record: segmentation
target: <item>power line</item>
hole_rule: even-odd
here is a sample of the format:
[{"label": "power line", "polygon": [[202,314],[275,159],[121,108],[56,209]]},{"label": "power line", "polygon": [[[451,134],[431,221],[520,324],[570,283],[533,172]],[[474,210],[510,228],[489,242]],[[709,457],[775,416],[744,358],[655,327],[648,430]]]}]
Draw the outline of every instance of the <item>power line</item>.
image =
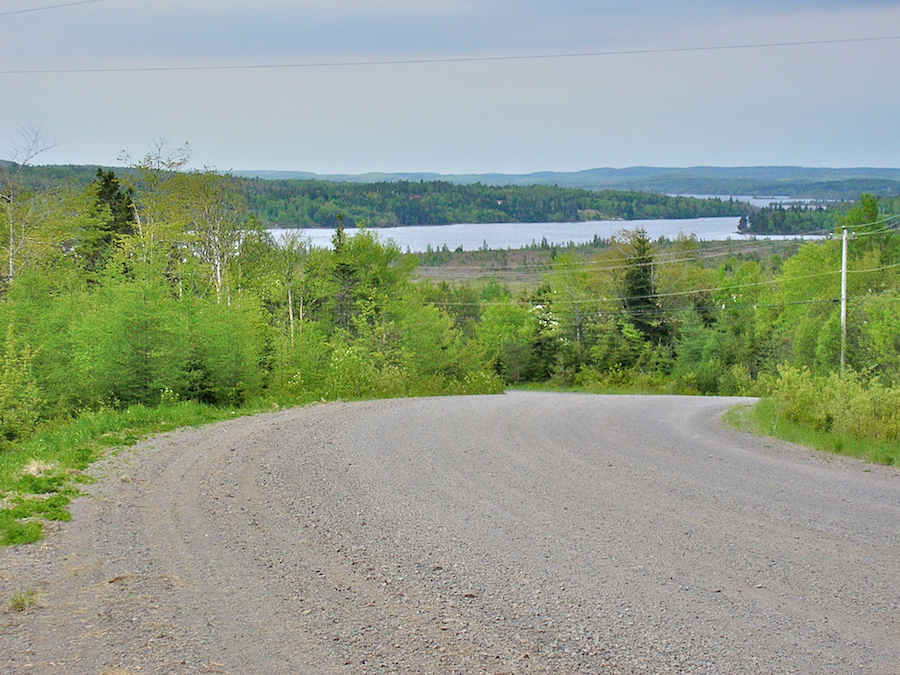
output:
[{"label": "power line", "polygon": [[[506,268],[499,268],[495,265],[421,265],[416,269],[437,272],[446,276],[467,277],[474,272],[497,273],[510,275],[584,269],[589,267],[591,271],[600,272],[622,270],[646,265],[646,263],[635,263],[627,260],[615,261],[594,258],[561,263],[555,260],[528,262],[519,264],[516,269]],[[656,256],[651,265],[656,268],[672,264],[697,262],[747,253],[759,254],[766,250],[795,246],[803,242],[806,237],[827,237],[835,233],[829,229],[794,235],[792,239],[755,239],[747,240],[737,239],[710,246],[704,246],[692,254],[669,258],[665,252]],[[900,229],[900,215],[890,215],[858,227],[884,226],[876,230],[868,232],[854,233],[856,238],[882,234]],[[540,250],[520,249],[526,253],[540,253]]]},{"label": "power line", "polygon": [[[621,302],[625,300],[654,299],[681,297],[702,294],[713,294],[763,286],[774,286],[783,283],[784,279],[773,278],[767,280],[701,288],[696,288],[684,291],[676,291],[657,293],[651,295],[622,297],[595,295],[577,300],[570,300],[554,298],[549,299],[552,305],[588,304],[592,302]],[[437,306],[507,306],[509,302],[432,302]],[[839,269],[830,271],[813,273],[789,278],[790,281],[798,281],[837,275],[841,273]],[[806,302],[822,302],[817,299],[808,301],[787,302],[783,304],[802,304]]]},{"label": "power line", "polygon": [[[728,304],[728,309],[755,308],[774,308],[794,306],[819,305],[832,305],[838,302],[840,298],[819,298],[813,299],[792,300],[775,302],[752,302],[732,303]],[[649,308],[632,309],[633,313],[644,315],[679,315],[691,310],[700,311],[713,311],[722,309],[722,303],[709,303],[704,305],[694,305],[682,307],[667,307],[661,306]],[[596,305],[600,303],[608,305],[610,309],[599,309],[594,313],[615,315],[620,313],[623,309],[622,304],[627,301],[642,300],[652,296],[612,296],[592,299]],[[443,303],[434,302],[428,303],[440,308],[477,306],[481,307],[500,306],[515,306],[515,300],[508,302],[460,303],[447,302]],[[553,299],[549,304],[543,307],[552,313],[555,308],[562,309],[576,305],[587,305],[589,301]],[[520,317],[525,318],[535,307],[531,307]],[[850,299],[860,299],[874,294],[854,296]]]},{"label": "power line", "polygon": [[853,238],[859,238],[877,235],[892,231],[896,231],[900,225],[900,215],[895,215],[890,217],[881,219],[872,223],[860,224],[862,225],[847,226],[852,230],[859,227],[873,227],[879,225],[883,225],[878,229],[861,232],[853,232]]},{"label": "power line", "polygon": [[895,269],[900,267],[900,263],[895,263],[875,268],[856,270],[848,269],[848,274],[860,274],[877,272],[884,271],[891,269]]},{"label": "power line", "polygon": [[[589,268],[595,272],[614,271],[644,266],[648,263],[635,263],[624,259],[620,261],[591,259],[562,263],[556,260],[521,263],[518,269],[498,269],[494,266],[466,265],[453,266],[429,265],[420,265],[417,269],[444,273],[448,272],[466,275],[472,272],[503,272],[511,274],[532,273],[539,273]],[[700,249],[693,255],[688,254],[678,258],[668,258],[663,254],[654,259],[652,266],[657,268],[672,264],[695,262],[748,253],[759,254],[766,250],[795,246],[802,241],[803,234],[796,239],[762,240],[756,239],[751,242],[745,242],[741,240],[733,240],[729,243]],[[522,249],[526,253],[540,253],[540,250]]]},{"label": "power line", "polygon": [[[873,37],[807,41],[799,41],[713,46],[584,52],[497,56],[355,61],[341,62],[314,62],[193,66],[165,66],[41,69],[0,70],[0,75],[35,74],[73,74],[207,71],[332,68],[445,64],[586,58],[641,55],[688,53],[761,49],[808,46],[864,43],[900,40],[900,36]],[[102,0],[84,0],[81,4]],[[21,11],[38,11],[38,9]]]},{"label": "power line", "polygon": [[[571,306],[577,304],[606,303],[618,304],[628,300],[660,299],[690,296],[700,294],[705,295],[727,293],[755,287],[780,285],[786,283],[839,275],[840,269],[828,271],[796,276],[788,278],[776,278],[760,281],[692,289],[684,291],[663,292],[650,295],[625,297],[596,295],[575,300],[556,298],[550,298],[550,307]],[[730,306],[742,306],[769,307],[836,303],[837,299],[819,298],[816,299],[785,301],[774,303],[744,303]],[[510,301],[496,302],[433,302],[429,303],[439,307],[457,307],[474,306],[481,307],[510,305]],[[870,273],[900,268],[900,262],[875,268],[850,271],[854,273]],[[667,313],[681,312],[685,308],[669,308],[661,307],[643,311]],[[708,309],[716,308],[720,305],[710,305]],[[859,295],[852,298],[868,297],[866,295]]]},{"label": "power line", "polygon": [[[569,300],[551,299],[553,305],[566,305],[578,303],[603,302],[620,302],[624,300],[655,299],[682,297],[700,294],[709,294],[730,293],[744,289],[766,286],[774,286],[812,279],[840,275],[840,269],[788,277],[776,278],[759,281],[689,289],[689,290],[656,293],[644,296],[618,297],[608,297],[597,295],[577,300]],[[437,306],[478,306],[505,305],[510,303],[504,302],[432,302]],[[857,274],[871,273],[900,268],[900,263],[896,263],[873,268],[858,270],[850,270],[850,273]],[[786,305],[825,302],[833,302],[833,300],[826,300],[817,299],[806,301],[792,301],[781,303]],[[606,269],[619,269],[636,266],[628,264]]]},{"label": "power line", "polygon": [[34,12],[56,9],[80,5],[90,4],[105,1],[103,0],[81,0],[81,1],[34,8],[19,10],[4,12],[0,13],[0,17],[15,15]]}]

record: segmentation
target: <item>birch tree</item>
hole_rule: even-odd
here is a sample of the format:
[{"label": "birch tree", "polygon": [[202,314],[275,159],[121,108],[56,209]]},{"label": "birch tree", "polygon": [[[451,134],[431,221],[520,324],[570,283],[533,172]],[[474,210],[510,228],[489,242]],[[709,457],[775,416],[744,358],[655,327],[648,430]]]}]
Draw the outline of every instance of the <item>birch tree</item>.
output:
[{"label": "birch tree", "polygon": [[226,272],[229,261],[237,255],[247,231],[245,227],[246,203],[237,191],[231,176],[219,174],[210,169],[181,177],[184,189],[178,197],[184,201],[187,220],[186,226],[193,250],[210,269],[211,281],[218,301],[231,302],[226,286]]},{"label": "birch tree", "polygon": [[46,194],[27,189],[23,182],[23,173],[41,153],[57,145],[37,128],[20,128],[18,140],[7,153],[8,161],[0,165],[0,204],[4,221],[2,231],[2,243],[0,247],[5,253],[6,280],[7,286],[11,284],[18,269],[19,263],[29,247],[41,243],[35,234],[48,220],[47,215],[51,208]]}]

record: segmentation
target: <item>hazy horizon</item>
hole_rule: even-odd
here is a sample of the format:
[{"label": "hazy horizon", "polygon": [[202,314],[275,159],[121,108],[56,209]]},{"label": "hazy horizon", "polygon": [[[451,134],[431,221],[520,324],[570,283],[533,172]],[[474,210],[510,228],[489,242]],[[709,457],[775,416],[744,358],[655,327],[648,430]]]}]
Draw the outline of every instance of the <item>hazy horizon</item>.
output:
[{"label": "hazy horizon", "polygon": [[114,165],[123,151],[140,158],[158,138],[177,146],[189,141],[195,155],[192,166],[245,171],[274,170],[334,174],[420,172],[455,174],[569,172],[601,167],[740,167],[769,166],[893,168],[900,153],[900,90],[890,85],[900,73],[900,0],[741,0],[725,4],[708,0],[629,2],[622,0],[433,0],[413,3],[408,0],[279,0],[200,2],[196,0],[92,0],[53,5],[39,0],[12,0],[0,14],[0,82],[5,94],[0,116],[0,156],[9,156],[21,128],[38,128],[61,143],[38,158],[41,163]]}]

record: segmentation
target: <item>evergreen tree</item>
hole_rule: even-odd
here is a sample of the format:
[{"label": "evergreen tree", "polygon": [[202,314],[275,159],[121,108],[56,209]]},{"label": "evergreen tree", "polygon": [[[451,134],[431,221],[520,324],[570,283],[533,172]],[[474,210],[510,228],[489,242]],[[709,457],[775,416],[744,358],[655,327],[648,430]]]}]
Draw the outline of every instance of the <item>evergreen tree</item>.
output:
[{"label": "evergreen tree", "polygon": [[622,299],[623,307],[632,324],[649,340],[660,345],[668,335],[668,328],[662,315],[659,300],[656,295],[653,276],[654,272],[653,248],[643,228],[628,233],[619,241],[625,269],[622,279]]},{"label": "evergreen tree", "polygon": [[95,216],[94,226],[82,232],[78,253],[83,258],[85,268],[95,272],[104,266],[110,255],[118,237],[132,235],[134,231],[135,217],[135,208],[132,188],[123,189],[113,170],[105,171],[98,167],[95,180],[90,188],[93,198],[92,210]]}]

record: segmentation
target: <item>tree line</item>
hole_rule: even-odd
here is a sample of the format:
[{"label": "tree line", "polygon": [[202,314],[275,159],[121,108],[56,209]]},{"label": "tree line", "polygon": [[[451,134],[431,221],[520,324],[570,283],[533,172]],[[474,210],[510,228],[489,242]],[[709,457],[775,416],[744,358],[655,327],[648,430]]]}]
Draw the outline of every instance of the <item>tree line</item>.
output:
[{"label": "tree line", "polygon": [[[711,198],[703,199],[665,194],[659,187],[649,192],[630,190],[565,188],[549,185],[520,185],[492,186],[479,183],[463,185],[442,181],[390,181],[363,183],[292,179],[278,180],[232,177],[232,186],[242,195],[248,210],[265,228],[328,227],[363,225],[370,227],[390,227],[463,223],[568,222],[595,220],[673,219],[730,216],[740,216],[739,232],[746,234],[769,235],[811,234],[830,231],[852,206],[852,201],[828,201],[759,207],[731,199]],[[84,188],[94,179],[94,170],[84,166],[31,166],[6,164],[7,170],[14,169],[23,188],[44,192],[65,185]],[[889,196],[880,198],[882,213],[889,214],[900,213],[900,197]],[[132,166],[118,171],[122,179],[136,180],[136,168]]]},{"label": "tree line", "polygon": [[188,399],[215,405],[238,406],[265,396],[289,402],[328,398],[497,391],[503,385],[475,346],[466,342],[445,311],[426,301],[412,279],[415,260],[366,232],[335,235],[333,250],[312,249],[298,235],[276,244],[253,216],[232,178],[211,171],[183,172],[185,154],[151,154],[136,162],[134,177],[127,181],[100,169],[86,190],[62,187],[36,191],[21,187],[13,173],[4,173],[0,245],[5,259],[0,317],[5,343],[0,386],[0,427],[6,441],[26,435],[40,420],[81,410]]},{"label": "tree line", "polygon": [[[320,180],[272,180],[232,177],[233,187],[242,194],[250,214],[255,215],[264,227],[336,227],[340,224],[380,227],[486,222],[545,222],[599,219],[643,219],[736,216],[752,212],[753,207],[733,200],[701,199],[635,191],[571,189],[545,185],[517,186],[459,185],[444,181],[397,181],[370,183],[336,182]],[[47,190],[64,184],[83,189],[94,179],[94,169],[77,166],[19,166],[7,164],[7,170],[16,170],[21,186],[34,190]],[[121,177],[131,181],[137,178],[135,166],[117,171]]]},{"label": "tree line", "polygon": [[[840,242],[835,238],[804,244],[788,258],[777,242],[759,242],[754,254],[723,256],[692,238],[652,243],[642,231],[624,231],[590,257],[559,250],[536,287],[514,290],[497,283],[458,285],[425,281],[415,276],[417,260],[363,228],[338,227],[330,249],[311,248],[297,229],[276,243],[255,213],[241,182],[210,170],[186,172],[187,149],[160,149],[134,162],[133,170],[122,177],[101,168],[87,187],[27,187],[11,165],[1,168],[0,252],[3,256],[0,323],[4,338],[0,379],[0,435],[9,442],[28,434],[42,420],[83,410],[185,400],[235,407],[263,399],[289,403],[338,398],[496,392],[511,384],[534,383],[587,387],[626,386],[663,392],[705,394],[760,394],[778,390],[780,383],[835,375],[839,361]],[[900,237],[874,197],[865,196],[841,215],[834,227],[852,227],[848,364],[863,392],[900,388],[899,297]],[[390,185],[403,204],[453,192],[446,185]],[[835,424],[834,413],[823,412],[819,424]],[[873,426],[883,433],[891,426],[883,419]],[[422,199],[410,201],[405,190],[415,190]]]},{"label": "tree line", "polygon": [[458,185],[442,181],[358,183],[305,180],[273,180],[247,180],[243,185],[250,209],[268,227],[337,227],[340,222],[359,223],[372,227],[451,224],[455,223],[544,222],[617,219],[689,218],[740,215],[749,211],[748,205],[729,200],[708,200],[631,191],[568,189],[542,185],[516,186]]}]

